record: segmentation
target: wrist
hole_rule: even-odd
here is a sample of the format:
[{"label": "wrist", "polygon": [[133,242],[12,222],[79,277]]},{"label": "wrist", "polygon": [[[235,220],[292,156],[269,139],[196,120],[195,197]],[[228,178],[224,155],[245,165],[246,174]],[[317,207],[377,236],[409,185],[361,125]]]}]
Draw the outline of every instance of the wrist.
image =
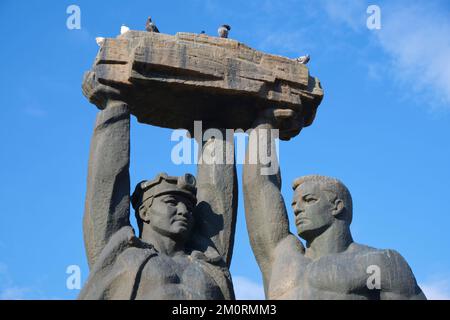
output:
[{"label": "wrist", "polygon": [[128,105],[124,102],[120,100],[114,99],[108,99],[106,103],[106,108],[110,109],[115,108],[127,106]]}]

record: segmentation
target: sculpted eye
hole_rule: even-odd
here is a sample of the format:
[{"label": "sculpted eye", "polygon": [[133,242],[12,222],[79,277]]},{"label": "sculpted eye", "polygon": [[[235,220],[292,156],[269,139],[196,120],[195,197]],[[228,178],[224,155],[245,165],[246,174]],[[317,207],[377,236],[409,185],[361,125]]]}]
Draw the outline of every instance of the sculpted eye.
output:
[{"label": "sculpted eye", "polygon": [[177,201],[173,198],[168,198],[164,200],[164,202],[172,205],[176,205],[177,203]]},{"label": "sculpted eye", "polygon": [[317,201],[318,200],[313,197],[305,197],[304,200],[306,203],[313,203]]}]

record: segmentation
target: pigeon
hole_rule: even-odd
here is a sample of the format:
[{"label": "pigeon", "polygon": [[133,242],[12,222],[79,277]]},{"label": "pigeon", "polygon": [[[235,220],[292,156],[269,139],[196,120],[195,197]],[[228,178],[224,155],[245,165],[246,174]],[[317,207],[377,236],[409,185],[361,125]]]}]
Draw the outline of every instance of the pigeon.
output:
[{"label": "pigeon", "polygon": [[96,37],[95,39],[98,46],[100,46],[104,43],[105,39],[104,37]]},{"label": "pigeon", "polygon": [[206,34],[204,30],[203,30],[199,33],[202,34]]},{"label": "pigeon", "polygon": [[121,36],[122,35],[131,30],[130,29],[130,28],[122,24],[120,31]]},{"label": "pigeon", "polygon": [[151,17],[148,17],[146,24],[146,28],[145,26],[146,31],[150,32],[154,32],[159,33],[159,31],[157,27],[154,22],[153,23]]},{"label": "pigeon", "polygon": [[218,31],[219,37],[224,38],[228,38],[228,34],[231,29],[232,28],[228,25],[223,25],[219,27]]},{"label": "pigeon", "polygon": [[296,61],[302,64],[306,64],[305,65],[310,61],[310,57],[307,53],[307,55],[296,58]]}]

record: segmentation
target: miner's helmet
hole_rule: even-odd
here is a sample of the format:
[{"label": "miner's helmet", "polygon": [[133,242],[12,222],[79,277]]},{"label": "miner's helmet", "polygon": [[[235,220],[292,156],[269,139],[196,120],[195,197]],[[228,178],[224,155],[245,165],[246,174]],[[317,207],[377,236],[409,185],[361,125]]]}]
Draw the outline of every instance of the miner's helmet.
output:
[{"label": "miner's helmet", "polygon": [[164,194],[175,193],[181,194],[193,202],[194,206],[197,202],[196,195],[197,190],[196,187],[196,180],[194,176],[188,173],[178,177],[174,176],[169,176],[165,173],[160,173],[152,180],[145,180],[138,183],[132,196],[131,201],[133,208],[137,211],[142,204],[146,201],[153,198]]}]

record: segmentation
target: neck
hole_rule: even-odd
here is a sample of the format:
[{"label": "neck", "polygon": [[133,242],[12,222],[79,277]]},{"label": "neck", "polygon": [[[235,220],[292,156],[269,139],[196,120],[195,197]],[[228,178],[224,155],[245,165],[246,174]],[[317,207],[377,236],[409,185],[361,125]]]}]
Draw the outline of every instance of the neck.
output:
[{"label": "neck", "polygon": [[184,241],[176,240],[172,238],[162,234],[154,230],[150,227],[144,229],[141,237],[143,241],[150,244],[154,246],[154,247],[158,252],[166,255],[171,256],[179,254],[184,253]]},{"label": "neck", "polygon": [[306,246],[305,256],[313,260],[314,260],[326,255],[339,253],[345,251],[350,245],[353,241],[350,230],[348,225],[344,223],[337,223],[335,222],[323,232],[319,235],[311,239],[307,239]]}]

